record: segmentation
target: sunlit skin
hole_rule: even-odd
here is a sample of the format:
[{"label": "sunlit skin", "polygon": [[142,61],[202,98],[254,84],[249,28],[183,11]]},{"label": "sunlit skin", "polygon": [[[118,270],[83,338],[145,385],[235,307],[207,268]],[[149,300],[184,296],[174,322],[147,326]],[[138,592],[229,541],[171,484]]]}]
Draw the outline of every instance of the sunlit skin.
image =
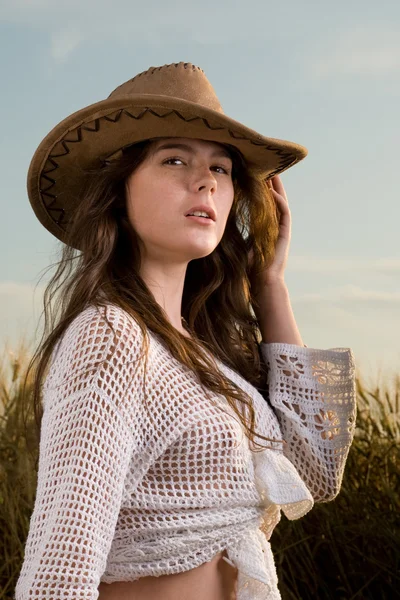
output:
[{"label": "sunlit skin", "polygon": [[[191,260],[204,257],[212,253],[222,239],[234,196],[231,159],[221,153],[223,146],[215,142],[186,138],[163,138],[155,142],[150,154],[135,172],[126,181],[128,218],[142,241],[141,275],[173,326],[182,332],[181,315],[181,306],[184,282],[187,266]],[[204,226],[185,216],[190,208],[202,203],[213,208],[216,214],[216,222]],[[179,144],[187,146],[158,150],[167,143]]]}]

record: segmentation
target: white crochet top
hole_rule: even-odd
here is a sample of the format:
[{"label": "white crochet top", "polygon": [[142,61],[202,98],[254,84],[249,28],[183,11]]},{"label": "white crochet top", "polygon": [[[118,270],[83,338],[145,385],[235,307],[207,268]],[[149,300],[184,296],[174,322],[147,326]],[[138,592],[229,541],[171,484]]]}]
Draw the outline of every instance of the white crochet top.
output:
[{"label": "white crochet top", "polygon": [[[268,400],[237,373],[216,358],[222,372],[252,397],[257,417],[256,430],[268,437],[287,441],[284,451],[274,449],[252,452],[239,420],[223,396],[207,391],[223,411],[207,399],[201,382],[191,370],[174,358],[161,338],[148,329],[150,341],[146,380],[147,411],[143,399],[144,360],[138,360],[144,338],[136,321],[123,310],[110,304],[100,309],[90,305],[74,319],[55,348],[43,391],[43,411],[37,492],[22,567],[15,592],[15,599],[97,600],[99,582],[132,581],[142,577],[176,573],[194,569],[226,548],[228,559],[238,570],[237,600],[276,600],[280,597],[269,539],[282,511],[290,519],[300,518],[312,508],[314,501],[329,501],[338,493],[355,425],[355,365],[350,348],[322,350],[281,343],[261,343],[262,358],[269,365]],[[116,338],[101,314],[105,311],[117,334]]]}]

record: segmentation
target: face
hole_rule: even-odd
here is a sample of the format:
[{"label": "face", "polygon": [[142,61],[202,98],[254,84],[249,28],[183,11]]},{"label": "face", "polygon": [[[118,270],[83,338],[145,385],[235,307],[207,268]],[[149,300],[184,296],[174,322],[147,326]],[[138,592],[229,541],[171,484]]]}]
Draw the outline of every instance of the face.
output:
[{"label": "face", "polygon": [[[232,178],[232,161],[223,145],[203,140],[184,138],[163,138],[153,142],[149,155],[126,181],[127,203],[127,211],[129,220],[141,240],[143,256],[156,261],[182,263],[209,255],[217,246],[222,238],[229,213],[233,203],[234,192]],[[216,221],[209,219],[205,223],[186,216],[192,207],[204,205],[215,210]]]}]

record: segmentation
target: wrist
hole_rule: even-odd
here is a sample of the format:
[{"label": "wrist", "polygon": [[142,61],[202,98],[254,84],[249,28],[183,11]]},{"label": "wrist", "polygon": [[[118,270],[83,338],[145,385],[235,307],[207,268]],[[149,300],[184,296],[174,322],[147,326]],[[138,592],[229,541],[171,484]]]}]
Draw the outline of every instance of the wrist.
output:
[{"label": "wrist", "polygon": [[258,289],[255,295],[256,299],[263,296],[267,296],[272,294],[276,295],[277,294],[288,294],[288,289],[285,281],[283,278],[271,277],[264,281],[262,287]]},{"label": "wrist", "polygon": [[276,276],[270,275],[265,278],[264,282],[267,287],[274,286],[285,286],[286,288],[286,283],[284,277],[285,276]]}]

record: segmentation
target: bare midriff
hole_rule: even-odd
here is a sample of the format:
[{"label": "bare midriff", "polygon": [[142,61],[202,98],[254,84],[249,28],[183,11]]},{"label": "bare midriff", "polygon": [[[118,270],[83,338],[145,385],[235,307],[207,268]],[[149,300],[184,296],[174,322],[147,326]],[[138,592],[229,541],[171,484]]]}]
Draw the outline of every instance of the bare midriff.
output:
[{"label": "bare midriff", "polygon": [[188,571],[180,573],[156,577],[146,576],[132,582],[117,582],[109,584],[101,583],[98,588],[99,594],[99,600],[223,600],[236,600],[237,587],[237,569],[223,559],[223,556],[227,556],[226,549],[216,555],[212,560]]}]

